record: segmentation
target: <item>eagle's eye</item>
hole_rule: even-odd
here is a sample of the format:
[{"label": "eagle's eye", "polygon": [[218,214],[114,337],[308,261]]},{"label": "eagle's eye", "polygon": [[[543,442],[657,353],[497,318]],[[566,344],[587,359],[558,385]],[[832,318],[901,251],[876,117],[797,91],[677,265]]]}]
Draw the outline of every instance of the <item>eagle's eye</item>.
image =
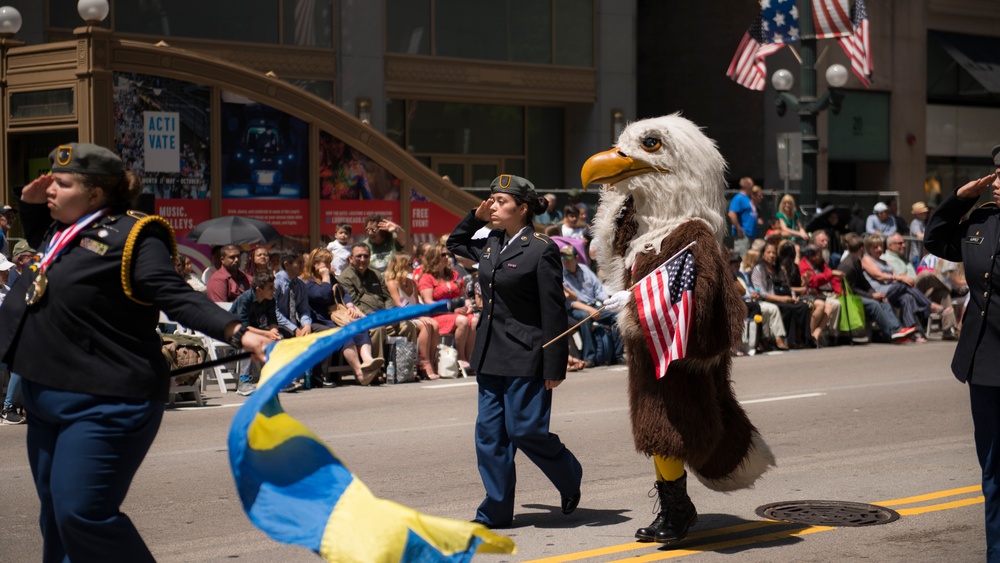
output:
[{"label": "eagle's eye", "polygon": [[646,137],[641,141],[641,145],[644,150],[648,152],[654,152],[660,149],[662,145],[660,139],[653,137]]}]

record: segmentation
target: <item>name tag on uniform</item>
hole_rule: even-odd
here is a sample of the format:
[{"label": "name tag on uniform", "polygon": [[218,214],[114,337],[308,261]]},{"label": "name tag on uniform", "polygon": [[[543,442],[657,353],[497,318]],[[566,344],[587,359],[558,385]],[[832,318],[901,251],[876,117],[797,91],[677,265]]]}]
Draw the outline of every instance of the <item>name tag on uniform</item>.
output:
[{"label": "name tag on uniform", "polygon": [[510,268],[516,268],[517,266],[516,264],[512,263],[507,263],[506,266]]},{"label": "name tag on uniform", "polygon": [[84,248],[102,256],[108,251],[108,245],[104,243],[92,239],[86,238],[81,240],[80,247]]},{"label": "name tag on uniform", "polygon": [[968,244],[974,244],[978,245],[982,243],[984,239],[984,237],[978,236],[970,236],[972,237],[967,237],[964,242]]}]

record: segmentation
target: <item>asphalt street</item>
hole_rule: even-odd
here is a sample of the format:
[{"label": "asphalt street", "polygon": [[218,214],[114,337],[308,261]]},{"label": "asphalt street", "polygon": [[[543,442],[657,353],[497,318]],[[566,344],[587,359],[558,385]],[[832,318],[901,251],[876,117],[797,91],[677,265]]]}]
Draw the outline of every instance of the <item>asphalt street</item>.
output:
[{"label": "asphalt street", "polygon": [[[518,544],[514,556],[481,555],[476,561],[655,561],[671,559],[754,562],[793,561],[968,562],[984,560],[983,508],[966,389],[948,371],[955,343],[935,341],[923,344],[838,347],[734,359],[734,383],[740,399],[779,461],[753,489],[727,494],[711,492],[692,478],[688,486],[701,518],[686,541],[670,546],[634,542],[634,530],[652,521],[653,500],[647,497],[654,479],[652,462],[633,450],[628,415],[624,367],[592,369],[574,373],[555,392],[552,428],[576,454],[585,468],[581,507],[569,517],[559,513],[559,494],[524,456],[518,456],[518,509],[513,528],[502,531]],[[366,388],[353,385],[281,396],[284,409],[317,433],[376,494],[439,516],[469,520],[483,495],[473,447],[476,390],[474,378]],[[169,408],[158,436],[123,505],[159,561],[207,561],[292,562],[318,560],[310,551],[273,542],[246,520],[234,488],[226,451],[228,424],[243,398],[208,389],[208,407]],[[24,447],[26,426],[2,426],[0,434],[0,562],[41,560],[41,539],[36,525],[37,504]],[[778,523],[756,515],[756,508],[772,503],[797,499],[881,504],[902,514],[897,522],[861,527],[829,527]]]}]

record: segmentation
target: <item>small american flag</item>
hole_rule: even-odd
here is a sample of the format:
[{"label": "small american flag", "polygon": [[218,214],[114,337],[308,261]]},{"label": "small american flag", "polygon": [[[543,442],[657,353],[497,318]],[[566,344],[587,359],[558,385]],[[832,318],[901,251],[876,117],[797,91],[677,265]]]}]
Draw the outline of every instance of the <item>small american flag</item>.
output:
[{"label": "small american flag", "polygon": [[854,29],[849,16],[849,0],[812,0],[814,24],[817,38],[830,38],[851,35]]},{"label": "small american flag", "polygon": [[680,256],[666,264],[662,265],[641,280],[633,290],[639,317],[656,370],[657,379],[663,378],[671,361],[685,357],[694,305],[693,294],[696,273],[694,257],[690,250],[685,250]]},{"label": "small american flag", "polygon": [[851,60],[851,68],[854,73],[867,88],[871,85],[870,79],[872,71],[872,60],[870,48],[869,25],[867,11],[863,0],[856,0],[851,10],[851,22],[853,29],[853,34],[849,36],[840,38],[838,42]]}]

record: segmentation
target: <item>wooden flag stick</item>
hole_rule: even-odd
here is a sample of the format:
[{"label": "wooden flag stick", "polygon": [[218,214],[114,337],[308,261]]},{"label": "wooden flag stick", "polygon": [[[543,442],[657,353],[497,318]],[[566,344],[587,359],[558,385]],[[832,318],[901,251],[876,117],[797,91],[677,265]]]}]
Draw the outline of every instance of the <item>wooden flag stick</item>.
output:
[{"label": "wooden flag stick", "polygon": [[[605,305],[596,310],[590,315],[542,346],[543,349],[574,331],[584,323],[590,320],[604,310],[606,306]],[[648,274],[629,287],[627,291],[631,291],[650,275],[654,272],[678,258],[681,254],[696,244],[697,241],[692,241]]]}]

